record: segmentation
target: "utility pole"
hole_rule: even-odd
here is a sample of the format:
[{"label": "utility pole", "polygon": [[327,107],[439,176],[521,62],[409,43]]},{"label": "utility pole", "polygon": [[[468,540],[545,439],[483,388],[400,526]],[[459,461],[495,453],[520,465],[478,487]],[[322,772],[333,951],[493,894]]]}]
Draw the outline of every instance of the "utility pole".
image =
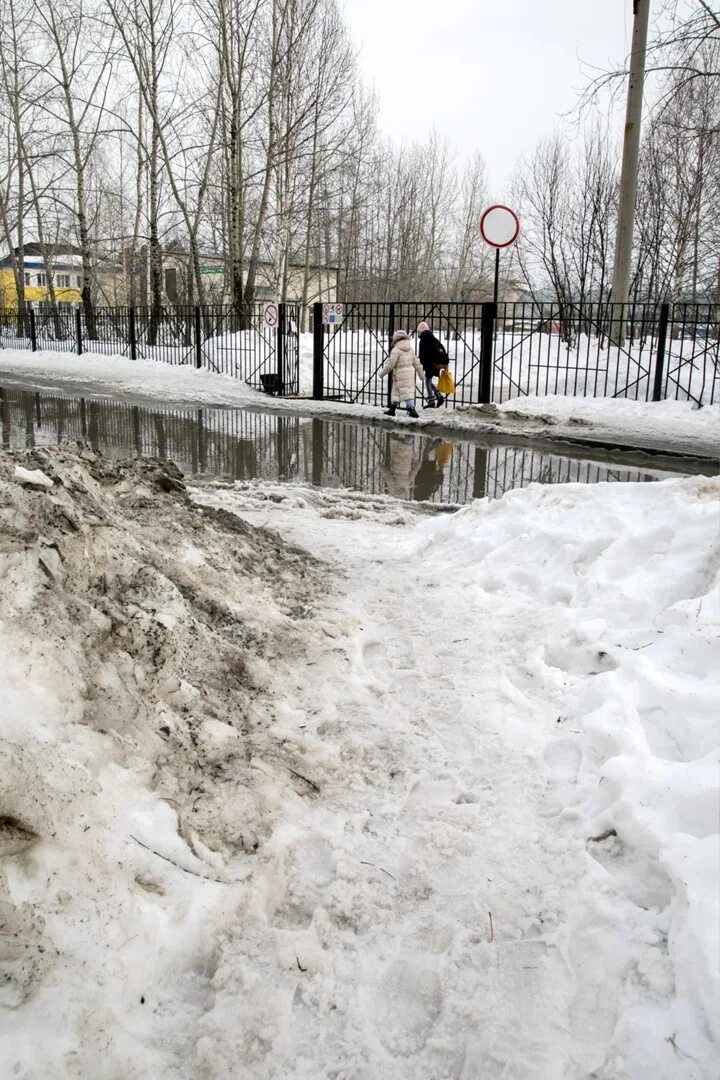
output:
[{"label": "utility pole", "polygon": [[[650,0],[633,0],[633,32],[619,196],[618,218],[611,298],[614,304],[628,305],[634,222],[636,202],[646,51],[649,16]],[[618,345],[623,345],[625,337],[625,319],[622,315],[612,336]]]}]

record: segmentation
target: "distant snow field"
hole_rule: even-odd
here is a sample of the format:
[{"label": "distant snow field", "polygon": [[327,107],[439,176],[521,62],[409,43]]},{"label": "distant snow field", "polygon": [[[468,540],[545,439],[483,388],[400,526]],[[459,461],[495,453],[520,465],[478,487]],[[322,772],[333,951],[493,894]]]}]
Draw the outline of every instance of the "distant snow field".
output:
[{"label": "distant snow field", "polygon": [[3,1076],[25,1078],[395,1080],[714,1080],[720,1058],[718,763],[717,701],[720,688],[720,480],[699,477],[648,484],[532,486],[448,515],[417,519],[403,503],[344,492],[255,483],[187,488],[170,465],[109,463],[89,451],[0,452],[0,1058]]}]

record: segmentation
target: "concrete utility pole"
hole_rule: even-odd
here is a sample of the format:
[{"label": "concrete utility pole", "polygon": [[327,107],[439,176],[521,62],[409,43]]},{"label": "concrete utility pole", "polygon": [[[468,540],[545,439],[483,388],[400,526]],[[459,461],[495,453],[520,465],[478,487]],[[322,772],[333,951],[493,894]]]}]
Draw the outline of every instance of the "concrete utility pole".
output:
[{"label": "concrete utility pole", "polygon": [[[645,66],[650,0],[633,0],[633,33],[619,197],[619,205],[611,299],[616,304],[628,304],[632,254],[633,232],[636,201]],[[621,346],[625,341],[625,320],[621,319],[619,325],[612,335]]]}]

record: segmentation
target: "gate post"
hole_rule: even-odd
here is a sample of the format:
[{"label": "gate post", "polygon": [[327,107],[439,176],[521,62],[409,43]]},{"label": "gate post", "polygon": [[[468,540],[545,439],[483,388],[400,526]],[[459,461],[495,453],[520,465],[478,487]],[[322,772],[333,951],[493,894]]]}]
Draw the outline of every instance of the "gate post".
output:
[{"label": "gate post", "polygon": [[130,307],[128,312],[129,322],[130,354],[134,362],[137,358],[136,318],[134,307]]},{"label": "gate post", "polygon": [[194,309],[195,352],[195,364],[196,368],[202,368],[202,338],[201,315],[200,307],[196,305]]},{"label": "gate post", "polygon": [[29,307],[28,311],[29,319],[31,343],[31,352],[38,352],[35,313],[33,308]]},{"label": "gate post", "polygon": [[655,362],[655,369],[652,401],[656,402],[662,400],[662,388],[669,317],[669,312],[670,308],[668,303],[662,303],[660,311],[660,316],[658,332],[658,341]]},{"label": "gate post", "polygon": [[324,393],[324,345],[322,315],[322,303],[313,303],[313,399],[322,400]]},{"label": "gate post", "polygon": [[[388,355],[392,348],[392,340],[395,329],[395,303],[389,303],[388,330]],[[388,376],[387,395],[387,407],[391,408],[392,398],[393,374],[391,371]]]},{"label": "gate post", "polygon": [[490,404],[492,395],[493,345],[493,340],[496,312],[496,304],[492,302],[486,302],[482,303],[481,324],[480,369],[479,404]]},{"label": "gate post", "polygon": [[83,351],[82,332],[82,328],[81,311],[80,307],[75,307],[75,321],[76,343],[77,354],[81,355]]},{"label": "gate post", "polygon": [[277,386],[277,392],[278,396],[283,396],[285,392],[285,339],[286,307],[286,303],[278,303],[278,321],[276,331]]}]

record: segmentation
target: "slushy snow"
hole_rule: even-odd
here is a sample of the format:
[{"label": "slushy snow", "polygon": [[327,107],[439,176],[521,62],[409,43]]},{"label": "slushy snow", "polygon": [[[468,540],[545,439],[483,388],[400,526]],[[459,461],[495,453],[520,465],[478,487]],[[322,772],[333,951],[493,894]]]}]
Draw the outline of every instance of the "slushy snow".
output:
[{"label": "slushy snow", "polygon": [[[2,994],[0,998],[0,1055],[4,1075],[26,1077],[359,1080],[586,1080],[711,1080],[718,1066],[718,681],[720,482],[697,477],[653,484],[532,486],[447,516],[419,519],[388,499],[260,484],[210,485],[188,493],[173,469],[149,462],[112,466],[90,452],[35,450],[0,457],[0,674]],[[24,486],[15,466],[48,476],[50,489]]]}]

